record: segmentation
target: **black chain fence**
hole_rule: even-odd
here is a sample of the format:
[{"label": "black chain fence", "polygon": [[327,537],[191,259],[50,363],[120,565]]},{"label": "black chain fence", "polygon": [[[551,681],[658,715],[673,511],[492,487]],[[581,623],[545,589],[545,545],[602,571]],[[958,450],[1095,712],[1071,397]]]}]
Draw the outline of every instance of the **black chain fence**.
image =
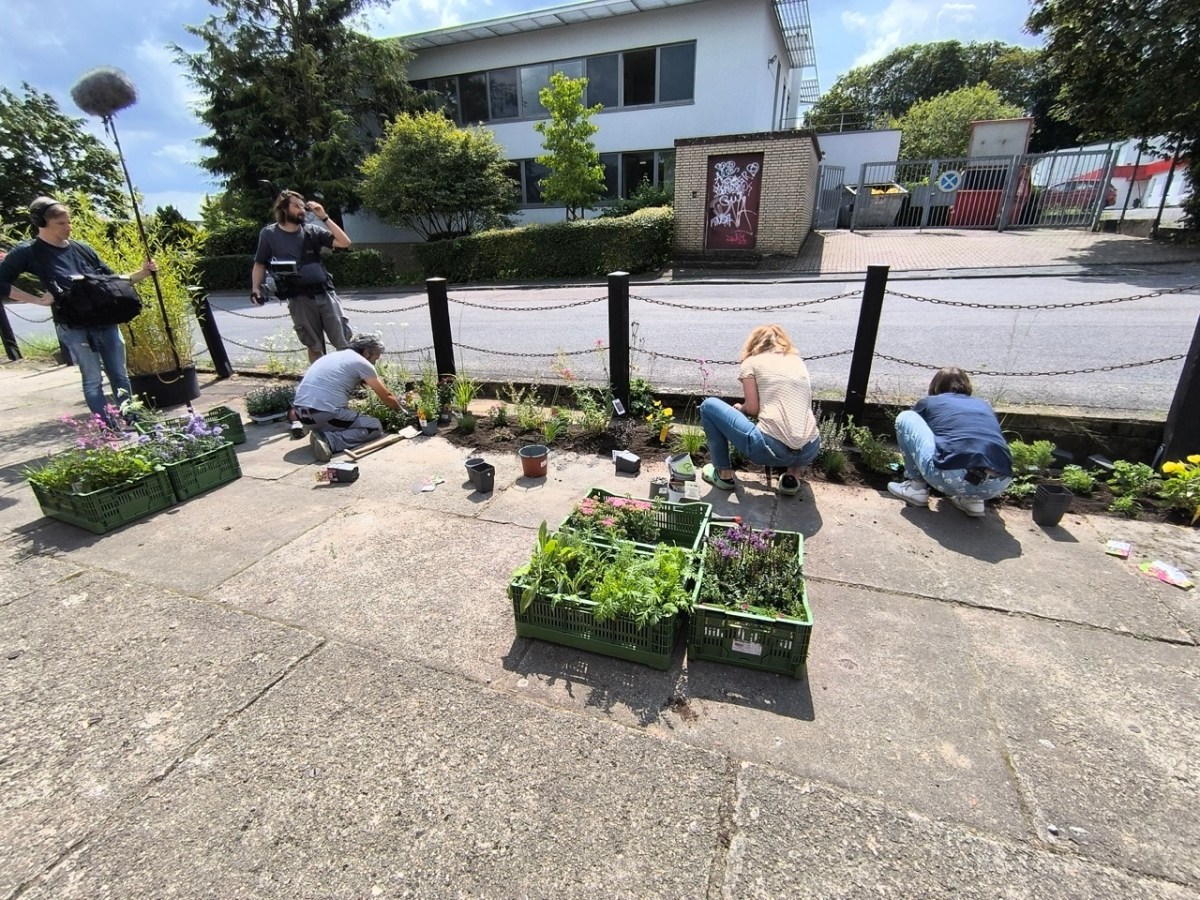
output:
[{"label": "black chain fence", "polygon": [[945,300],[914,295],[888,289],[886,293],[893,296],[917,302],[952,307],[976,309],[1014,311],[1039,311],[1093,307],[1139,301],[1164,296],[1192,292],[1200,289],[1200,283],[1187,286],[1110,299],[1049,304],[1018,305]]}]

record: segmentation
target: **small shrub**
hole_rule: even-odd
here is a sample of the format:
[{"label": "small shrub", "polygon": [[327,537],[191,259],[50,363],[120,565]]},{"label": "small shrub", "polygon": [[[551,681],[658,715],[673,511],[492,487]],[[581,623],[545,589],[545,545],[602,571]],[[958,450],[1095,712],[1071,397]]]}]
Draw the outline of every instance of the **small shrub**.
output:
[{"label": "small shrub", "polygon": [[499,402],[491,407],[488,413],[489,420],[493,427],[498,428],[502,428],[507,426],[509,421],[508,406],[503,402]]},{"label": "small shrub", "polygon": [[818,464],[824,465],[826,457],[832,454],[841,454],[841,462],[837,464],[837,471],[844,467],[846,460],[843,449],[847,436],[847,430],[845,425],[835,414],[824,414],[819,403],[814,410],[821,442],[821,449],[817,458]]},{"label": "small shrub", "polygon": [[892,474],[894,465],[902,460],[899,453],[890,449],[883,441],[881,437],[874,435],[867,427],[856,425],[851,418],[847,421],[846,432],[855,445],[859,448],[861,458],[865,467],[870,471],[882,474]]},{"label": "small shrub", "polygon": [[248,392],[245,399],[246,408],[249,415],[264,416],[285,412],[290,408],[294,400],[295,392],[294,387],[283,385],[256,388]]},{"label": "small shrub", "polygon": [[654,387],[645,379],[638,377],[630,380],[630,406],[628,413],[632,416],[643,418],[651,413],[654,408]]},{"label": "small shrub", "polygon": [[468,434],[475,432],[477,424],[476,416],[470,413],[465,412],[460,415],[458,425],[458,429],[461,433]]},{"label": "small shrub", "polygon": [[1052,442],[1044,440],[1036,441],[1030,444],[1016,439],[1009,444],[1014,472],[1018,474],[1049,469],[1053,461],[1053,453],[1055,446]]},{"label": "small shrub", "polygon": [[1062,471],[1061,478],[1063,484],[1076,495],[1090,495],[1094,488],[1095,476],[1078,465],[1066,465]]},{"label": "small shrub", "polygon": [[817,462],[827,476],[836,477],[840,475],[844,469],[847,461],[846,453],[839,449],[827,450],[823,448],[821,453],[818,458]]},{"label": "small shrub", "polygon": [[1030,497],[1036,492],[1037,486],[1036,482],[1032,478],[1025,476],[1020,476],[1013,479],[1008,488],[1004,491],[1004,495],[1015,500],[1022,500]]},{"label": "small shrub", "polygon": [[673,434],[672,450],[676,452],[686,452],[695,456],[707,447],[707,437],[703,429],[697,426],[684,425],[679,427]]},{"label": "small shrub", "polygon": [[569,426],[569,421],[560,416],[552,416],[545,419],[541,425],[541,429],[545,445],[550,446],[561,436],[566,433]]},{"label": "small shrub", "polygon": [[1116,497],[1108,509],[1109,512],[1123,515],[1129,518],[1137,518],[1142,509],[1141,505],[1133,494],[1127,494]]},{"label": "small shrub", "polygon": [[1115,495],[1135,497],[1149,494],[1156,489],[1158,484],[1155,472],[1150,466],[1142,463],[1133,463],[1123,460],[1119,460],[1113,463],[1113,473],[1107,482]]}]

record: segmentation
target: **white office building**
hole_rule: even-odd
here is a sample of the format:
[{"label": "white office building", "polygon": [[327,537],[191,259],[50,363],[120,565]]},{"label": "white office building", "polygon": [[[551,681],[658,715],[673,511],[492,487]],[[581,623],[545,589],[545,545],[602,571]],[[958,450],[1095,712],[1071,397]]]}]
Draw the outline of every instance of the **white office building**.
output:
[{"label": "white office building", "polygon": [[[512,174],[521,184],[521,218],[527,222],[562,221],[564,209],[543,204],[537,184],[543,170],[534,160],[543,150],[534,123],[548,116],[537,97],[554,72],[588,78],[586,103],[605,107],[593,120],[599,129],[593,138],[605,169],[609,197],[628,195],[642,180],[668,187],[674,180],[675,140],[705,136],[773,132],[792,127],[805,105],[816,101],[819,92],[807,0],[591,0],[528,13],[435,30],[402,38],[417,55],[407,74],[414,84],[444,95],[446,113],[460,124],[480,124],[492,130],[513,164]],[[361,214],[352,225],[357,243],[411,240]]]}]

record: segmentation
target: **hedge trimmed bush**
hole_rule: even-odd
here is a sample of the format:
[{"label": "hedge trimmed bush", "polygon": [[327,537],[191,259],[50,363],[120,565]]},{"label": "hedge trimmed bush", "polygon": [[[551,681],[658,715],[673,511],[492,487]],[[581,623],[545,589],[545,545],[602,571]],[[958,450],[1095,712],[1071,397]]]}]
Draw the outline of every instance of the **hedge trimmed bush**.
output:
[{"label": "hedge trimmed bush", "polygon": [[619,270],[635,273],[659,270],[671,259],[674,213],[670,208],[650,208],[619,218],[595,219],[481,232],[469,236],[416,245],[416,257],[426,277],[443,277],[452,282],[488,281],[502,279],[552,279],[594,277]]},{"label": "hedge trimmed bush", "polygon": [[[377,250],[369,250],[340,251],[322,258],[338,289],[385,286],[397,283],[393,264]],[[248,293],[250,289],[250,274],[253,263],[253,254],[211,256],[198,260],[197,269],[201,285],[207,291],[244,291]]]},{"label": "hedge trimmed bush", "polygon": [[217,257],[239,255],[253,255],[257,247],[259,234],[263,226],[259,224],[246,223],[246,224],[233,225],[207,232],[202,241],[200,250],[203,257]]}]

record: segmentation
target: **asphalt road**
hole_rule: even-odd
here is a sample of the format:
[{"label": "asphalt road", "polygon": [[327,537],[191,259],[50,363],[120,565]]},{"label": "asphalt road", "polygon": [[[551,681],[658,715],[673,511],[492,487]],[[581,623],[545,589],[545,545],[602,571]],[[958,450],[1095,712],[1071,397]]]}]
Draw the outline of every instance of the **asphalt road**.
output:
[{"label": "asphalt road", "polygon": [[[1081,276],[898,280],[890,282],[876,341],[874,362],[868,399],[875,402],[903,404],[924,393],[934,368],[954,363],[975,374],[977,393],[1001,405],[1067,406],[1112,414],[1164,413],[1170,405],[1200,313],[1200,268],[1172,267],[1171,272],[1144,272],[1106,278]],[[759,323],[777,321],[788,330],[809,362],[814,389],[821,396],[843,396],[857,331],[862,281],[773,284],[634,284],[630,304],[636,373],[662,391],[737,394],[737,356],[747,332]],[[604,286],[562,288],[452,289],[450,311],[459,369],[482,381],[552,381],[564,365],[577,377],[596,383],[606,378],[606,355],[595,349],[609,340]],[[303,359],[282,304],[253,309],[243,296],[213,295],[217,320],[235,365],[299,370]],[[381,331],[392,362],[415,372],[423,357],[432,357],[432,338],[421,289],[342,296],[354,329]],[[50,329],[13,317],[18,336]],[[9,310],[30,318],[45,317],[40,308],[19,305]],[[1104,302],[1190,286],[1188,291],[1119,302]],[[1156,359],[1167,361],[1119,368]]]}]

